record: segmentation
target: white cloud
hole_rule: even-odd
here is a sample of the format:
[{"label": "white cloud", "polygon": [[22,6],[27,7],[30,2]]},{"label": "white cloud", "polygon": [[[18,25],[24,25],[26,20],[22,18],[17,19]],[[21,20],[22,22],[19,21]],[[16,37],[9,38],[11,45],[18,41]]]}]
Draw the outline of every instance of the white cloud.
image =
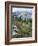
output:
[{"label": "white cloud", "polygon": [[21,11],[30,11],[28,12],[32,11],[32,8],[12,8],[12,12]]}]

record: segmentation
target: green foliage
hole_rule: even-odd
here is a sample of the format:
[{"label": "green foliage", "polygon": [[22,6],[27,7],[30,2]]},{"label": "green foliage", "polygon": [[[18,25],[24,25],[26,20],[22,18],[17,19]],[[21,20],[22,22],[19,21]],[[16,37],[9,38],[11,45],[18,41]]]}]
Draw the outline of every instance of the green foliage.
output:
[{"label": "green foliage", "polygon": [[[16,17],[16,25],[18,29],[19,30],[15,33],[18,33],[14,36],[17,38],[22,37],[31,37],[32,35],[32,19],[28,19],[26,22],[26,19],[24,20],[21,19],[21,15],[18,19],[18,17]],[[14,23],[13,24],[14,17],[12,15],[11,22],[11,29],[13,29],[12,26]]]}]

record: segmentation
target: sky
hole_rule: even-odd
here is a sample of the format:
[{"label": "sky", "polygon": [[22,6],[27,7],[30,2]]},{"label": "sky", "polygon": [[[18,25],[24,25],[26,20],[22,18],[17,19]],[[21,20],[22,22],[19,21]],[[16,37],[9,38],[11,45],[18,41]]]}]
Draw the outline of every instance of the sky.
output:
[{"label": "sky", "polygon": [[32,8],[14,8],[16,7],[12,8],[12,12],[21,11],[25,11],[32,12]]}]

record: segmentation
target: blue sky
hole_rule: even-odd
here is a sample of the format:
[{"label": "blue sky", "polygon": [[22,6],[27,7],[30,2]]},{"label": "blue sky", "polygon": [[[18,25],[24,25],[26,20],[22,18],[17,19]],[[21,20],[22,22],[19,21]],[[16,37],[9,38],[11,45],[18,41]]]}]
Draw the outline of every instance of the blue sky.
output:
[{"label": "blue sky", "polygon": [[12,12],[21,11],[25,11],[32,12],[32,8],[12,8]]}]

